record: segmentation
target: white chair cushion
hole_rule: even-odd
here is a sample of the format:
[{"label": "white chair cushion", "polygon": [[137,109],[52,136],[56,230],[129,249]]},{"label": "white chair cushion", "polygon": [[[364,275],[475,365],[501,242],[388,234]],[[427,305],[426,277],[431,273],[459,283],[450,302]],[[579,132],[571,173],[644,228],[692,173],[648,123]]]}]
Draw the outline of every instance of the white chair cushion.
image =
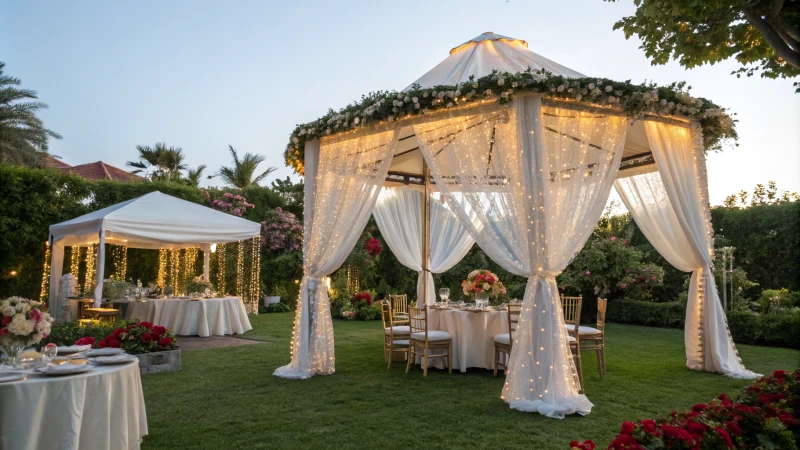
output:
[{"label": "white chair cushion", "polygon": [[510,345],[510,334],[506,333],[507,334],[500,334],[495,336],[494,338],[494,342],[507,345]]},{"label": "white chair cushion", "polygon": [[[452,339],[451,334],[447,332],[439,330],[428,330],[428,341],[443,341]],[[417,332],[412,334],[411,333],[411,338],[418,341],[425,341],[425,332]]]},{"label": "white chair cushion", "polygon": [[402,345],[406,346],[410,345],[410,341],[406,339],[407,340],[393,340],[392,343],[394,345]]},{"label": "white chair cushion", "polygon": [[568,335],[568,341],[571,342],[575,342],[576,340],[576,338],[574,336]]},{"label": "white chair cushion", "polygon": [[396,326],[389,328],[385,328],[385,335],[389,335],[393,330],[393,332],[395,336],[402,335],[409,335],[410,333],[410,327],[408,326]]},{"label": "white chair cushion", "polygon": [[[602,332],[594,327],[579,326],[579,334],[583,335],[587,335],[598,334]],[[569,331],[574,331],[574,325],[572,324],[567,324],[566,327]]]}]

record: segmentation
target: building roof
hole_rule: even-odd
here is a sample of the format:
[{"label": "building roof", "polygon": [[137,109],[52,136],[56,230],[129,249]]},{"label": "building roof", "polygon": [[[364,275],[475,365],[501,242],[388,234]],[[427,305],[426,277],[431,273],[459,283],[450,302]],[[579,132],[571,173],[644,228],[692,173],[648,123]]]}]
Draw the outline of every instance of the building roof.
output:
[{"label": "building roof", "polygon": [[110,180],[124,182],[130,182],[143,181],[146,179],[127,171],[105,163],[101,161],[74,166],[72,166],[58,159],[48,155],[45,159],[45,166],[55,168],[65,174],[69,173],[73,173],[87,180]]}]

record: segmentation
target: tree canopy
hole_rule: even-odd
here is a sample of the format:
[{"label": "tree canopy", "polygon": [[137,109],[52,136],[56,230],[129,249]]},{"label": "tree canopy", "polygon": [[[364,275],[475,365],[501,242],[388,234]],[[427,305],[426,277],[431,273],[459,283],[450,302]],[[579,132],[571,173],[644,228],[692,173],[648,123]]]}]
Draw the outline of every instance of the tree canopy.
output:
[{"label": "tree canopy", "polygon": [[19,88],[21,80],[3,73],[5,62],[0,62],[0,162],[15,165],[22,165],[36,167],[43,165],[44,157],[48,155],[49,139],[61,139],[60,135],[44,127],[43,122],[36,114],[39,110],[48,108],[46,104],[38,101],[33,101],[38,99],[36,92],[32,90]]},{"label": "tree canopy", "polygon": [[233,167],[222,166],[219,170],[218,175],[224,182],[233,187],[243,189],[249,186],[258,184],[271,173],[278,169],[274,167],[270,167],[260,174],[256,175],[259,166],[266,158],[262,155],[246,153],[240,158],[236,150],[229,144],[229,150],[233,159]]},{"label": "tree canopy", "polygon": [[614,25],[614,29],[623,29],[627,39],[636,34],[642,41],[641,48],[654,64],[664,64],[673,58],[687,68],[720,62],[734,57],[742,66],[733,74],[751,76],[759,70],[762,77],[773,78],[791,78],[800,75],[800,0],[633,0],[637,9],[634,15],[623,18]]}]

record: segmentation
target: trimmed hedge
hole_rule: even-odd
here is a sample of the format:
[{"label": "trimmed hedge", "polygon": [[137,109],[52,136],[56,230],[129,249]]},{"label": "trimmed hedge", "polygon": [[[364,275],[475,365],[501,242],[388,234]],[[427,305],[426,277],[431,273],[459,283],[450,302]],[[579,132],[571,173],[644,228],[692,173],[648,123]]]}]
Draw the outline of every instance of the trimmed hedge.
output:
[{"label": "trimmed hedge", "polygon": [[655,302],[624,300],[610,300],[608,304],[607,315],[608,322],[671,328],[683,328],[685,320],[686,310],[685,306],[680,302]]},{"label": "trimmed hedge", "polygon": [[[794,348],[800,349],[800,311],[794,310],[787,310],[777,313],[757,315],[747,311],[731,311],[727,313],[728,326],[734,341],[741,344],[764,345]],[[625,300],[611,300],[608,305],[607,318],[608,322],[670,328],[683,328],[685,321],[685,305],[681,302],[658,303],[641,301]]]}]

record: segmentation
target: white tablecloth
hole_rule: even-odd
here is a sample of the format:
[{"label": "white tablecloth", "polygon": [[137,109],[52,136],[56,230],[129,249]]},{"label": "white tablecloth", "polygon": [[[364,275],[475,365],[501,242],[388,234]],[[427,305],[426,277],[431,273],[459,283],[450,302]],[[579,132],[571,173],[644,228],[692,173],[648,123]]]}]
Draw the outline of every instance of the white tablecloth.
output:
[{"label": "white tablecloth", "polygon": [[142,302],[133,302],[129,304],[126,319],[131,320],[138,319],[168,328],[176,335],[207,337],[213,335],[217,336],[235,334],[241,334],[252,329],[245,308],[241,299],[237,297],[228,297],[197,300],[177,299],[159,299]]},{"label": "white tablecloth", "polygon": [[145,406],[138,362],[131,362],[121,365],[98,366],[83,374],[53,377],[42,375],[31,375],[24,381],[0,383],[0,450],[77,450],[138,449],[141,438],[148,434]]},{"label": "white tablecloth", "polygon": [[[508,333],[507,311],[487,311],[475,312],[465,311],[428,309],[428,330],[441,330],[450,333],[453,337],[451,352],[453,368],[464,372],[469,367],[475,368],[494,369],[494,336],[499,334]],[[429,367],[447,368],[445,358],[436,358],[429,361]],[[416,362],[420,365],[422,358],[418,356]]]}]

